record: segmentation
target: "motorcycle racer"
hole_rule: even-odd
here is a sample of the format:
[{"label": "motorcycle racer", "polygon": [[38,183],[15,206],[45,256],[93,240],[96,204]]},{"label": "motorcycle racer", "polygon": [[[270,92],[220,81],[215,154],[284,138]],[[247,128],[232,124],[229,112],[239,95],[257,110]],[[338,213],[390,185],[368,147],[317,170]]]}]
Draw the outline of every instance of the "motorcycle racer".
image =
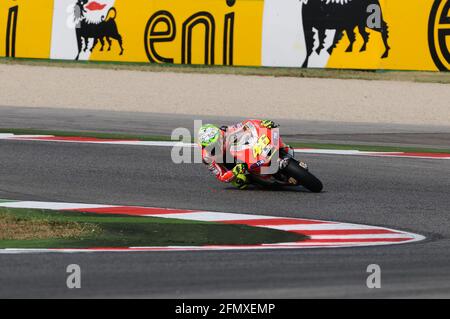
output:
[{"label": "motorcycle racer", "polygon": [[[203,125],[198,132],[198,142],[201,147],[203,163],[208,166],[208,168],[216,177],[220,182],[230,183],[234,186],[240,189],[246,189],[249,183],[247,176],[246,176],[248,168],[245,163],[237,163],[229,152],[230,137],[235,140],[238,139],[244,139],[248,137],[248,133],[245,128],[247,123],[251,122],[256,125],[269,129],[275,128],[279,126],[270,120],[246,120],[231,126],[224,126],[220,127],[210,124]],[[290,152],[294,152],[289,146],[284,144],[280,138],[281,147],[285,148]]]}]

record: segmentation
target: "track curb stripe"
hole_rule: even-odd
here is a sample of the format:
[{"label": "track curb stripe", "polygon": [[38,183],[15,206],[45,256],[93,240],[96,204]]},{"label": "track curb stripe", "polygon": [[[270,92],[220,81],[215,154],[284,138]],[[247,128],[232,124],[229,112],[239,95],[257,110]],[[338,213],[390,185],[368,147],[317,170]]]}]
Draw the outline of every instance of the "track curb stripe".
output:
[{"label": "track curb stripe", "polygon": [[226,224],[236,224],[275,229],[308,235],[309,239],[300,242],[250,245],[222,245],[188,246],[146,247],[107,247],[80,249],[0,249],[0,253],[24,253],[57,252],[71,253],[80,252],[121,252],[144,251],[186,251],[219,250],[268,249],[331,248],[402,244],[420,241],[426,239],[422,235],[381,227],[337,222],[333,221],[314,220],[298,218],[284,218],[272,216],[189,210],[131,206],[122,206],[70,203],[25,201],[13,201],[3,202],[0,198],[0,207],[44,209],[66,211],[77,211],[104,214],[121,214],[135,216],[147,216],[202,221],[211,221]]},{"label": "track curb stripe", "polygon": [[[172,147],[176,146],[183,147],[195,147],[198,145],[191,143],[184,143],[176,141],[149,141],[118,139],[107,139],[84,137],[65,137],[49,135],[18,135],[6,133],[0,133],[0,140],[15,140],[30,141],[53,142],[78,143],[100,144],[117,145],[151,146],[168,147]],[[435,159],[450,160],[450,153],[428,153],[406,152],[374,152],[354,150],[312,149],[314,148],[295,148],[296,153],[335,155],[365,156],[378,157],[416,158],[419,159]]]}]

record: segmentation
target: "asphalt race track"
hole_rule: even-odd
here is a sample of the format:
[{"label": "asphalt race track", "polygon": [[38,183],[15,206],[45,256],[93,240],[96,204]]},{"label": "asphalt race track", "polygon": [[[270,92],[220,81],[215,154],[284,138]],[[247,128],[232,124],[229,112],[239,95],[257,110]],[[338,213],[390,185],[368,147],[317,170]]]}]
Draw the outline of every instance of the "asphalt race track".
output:
[{"label": "asphalt race track", "polygon": [[[219,123],[225,125],[237,123],[245,119],[241,117],[227,117],[156,113],[146,112],[126,112],[95,110],[17,107],[0,106],[0,116],[2,128],[31,128],[41,130],[86,131],[122,133],[128,134],[157,135],[170,136],[174,128],[180,127],[187,128],[193,133],[193,119],[201,120],[205,123]],[[283,136],[292,141],[344,144],[350,143],[355,144],[393,146],[403,146],[433,148],[450,148],[450,126],[419,125],[339,122],[280,119],[273,119],[280,124]]]},{"label": "asphalt race track", "polygon": [[[24,200],[57,201],[180,208],[320,219],[382,226],[414,232],[428,237],[425,241],[413,244],[358,248],[246,251],[210,252],[178,252],[0,255],[0,297],[188,297],[212,298],[216,297],[239,298],[364,297],[450,297],[450,229],[449,225],[450,201],[450,160],[441,160],[322,155],[308,155],[302,156],[315,174],[323,180],[326,190],[320,194],[298,191],[235,190],[217,182],[201,164],[173,164],[170,157],[170,148],[17,141],[0,141],[0,198]],[[82,289],[69,290],[66,286],[66,266],[73,263],[80,264],[82,271]],[[382,272],[382,289],[368,289],[366,285],[368,264],[379,264]]]}]

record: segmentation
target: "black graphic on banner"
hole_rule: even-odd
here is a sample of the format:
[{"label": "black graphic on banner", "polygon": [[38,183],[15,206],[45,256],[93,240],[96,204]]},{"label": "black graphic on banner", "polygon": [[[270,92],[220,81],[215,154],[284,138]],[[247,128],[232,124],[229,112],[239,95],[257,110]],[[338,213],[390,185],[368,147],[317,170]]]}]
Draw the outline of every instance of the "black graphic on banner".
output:
[{"label": "black graphic on banner", "polygon": [[[382,15],[380,4],[378,0],[359,0],[355,1],[347,0],[302,0],[303,4],[302,9],[303,28],[305,37],[307,56],[302,66],[307,68],[309,59],[313,51],[314,45],[314,29],[317,30],[319,45],[316,51],[319,54],[325,47],[325,34],[326,30],[336,30],[335,35],[331,45],[327,50],[330,55],[343,36],[344,30],[350,42],[345,52],[352,52],[354,43],[356,39],[355,28],[357,28],[364,41],[364,45],[360,48],[360,52],[366,51],[369,40],[369,34],[366,29],[366,27],[381,33],[385,48],[382,58],[388,58],[390,48],[388,44],[388,26]],[[380,21],[379,25],[369,26],[368,21],[373,13],[370,9],[373,5],[379,7]]]},{"label": "black graphic on banner", "polygon": [[[156,52],[155,44],[161,42],[170,42],[174,40],[176,36],[176,24],[175,20],[173,16],[170,12],[162,10],[157,12],[152,15],[148,21],[145,31],[144,36],[145,48],[147,56],[150,62],[155,63],[173,63],[175,59],[163,57]],[[157,26],[162,23],[165,24],[166,28],[164,31],[156,31]]]},{"label": "black graphic on banner", "polygon": [[16,40],[17,24],[19,8],[18,6],[14,6],[9,9],[8,16],[6,34],[5,57],[15,57]]},{"label": "black graphic on banner", "polygon": [[191,64],[192,58],[192,35],[194,27],[199,24],[203,24],[205,29],[205,58],[204,65],[214,65],[215,37],[215,22],[214,18],[210,13],[206,12],[198,12],[192,16],[183,23],[182,40],[182,64]]},{"label": "black graphic on banner", "polygon": [[446,71],[450,70],[450,0],[435,0],[431,12],[429,19],[428,38],[430,52],[434,62],[440,71]]},{"label": "black graphic on banner", "polygon": [[[202,26],[204,31],[204,65],[214,65],[216,62],[216,19],[210,12],[202,11],[193,14],[185,20],[181,26],[181,64],[192,64],[193,33],[197,26]],[[148,60],[153,63],[174,63],[174,57],[164,57],[156,51],[156,43],[173,42],[177,36],[177,25],[173,14],[166,10],[161,10],[151,15],[147,23],[144,33],[144,45]],[[235,13],[231,12],[224,15],[223,50],[223,65],[233,65],[235,22]],[[235,6],[236,0],[226,0],[227,7]]]},{"label": "black graphic on banner", "polygon": [[120,51],[119,55],[122,55],[124,51],[123,44],[123,40],[120,34],[116,23],[117,11],[114,7],[110,8],[106,13],[106,15],[102,15],[101,20],[97,22],[88,20],[87,17],[91,11],[100,11],[105,9],[106,5],[96,2],[91,2],[86,6],[89,0],[77,0],[74,9],[74,16],[77,24],[75,29],[76,33],[78,48],[78,53],[75,59],[78,60],[82,51],[86,52],[89,48],[89,39],[93,39],[93,43],[90,49],[91,53],[99,41],[101,45],[100,51],[104,51],[105,39],[108,44],[108,51],[112,50],[111,49],[113,39],[117,41],[120,47]]}]

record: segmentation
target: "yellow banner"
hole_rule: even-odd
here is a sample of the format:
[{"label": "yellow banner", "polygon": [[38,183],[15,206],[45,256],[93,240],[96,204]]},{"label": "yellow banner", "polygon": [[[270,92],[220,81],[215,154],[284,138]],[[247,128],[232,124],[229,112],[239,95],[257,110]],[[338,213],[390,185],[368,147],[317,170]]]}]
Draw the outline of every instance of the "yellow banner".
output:
[{"label": "yellow banner", "polygon": [[23,0],[2,0],[0,3],[0,56],[7,57],[34,58],[49,58],[50,47],[51,43],[53,4],[53,0],[41,0],[37,1]]},{"label": "yellow banner", "polygon": [[[382,0],[380,4],[381,23],[380,28],[375,27],[371,28],[367,27],[368,22],[365,20],[361,21],[367,26],[361,30],[355,25],[351,25],[351,30],[344,30],[343,36],[332,53],[326,67],[335,68],[377,69],[412,70],[437,70],[436,66],[430,54],[428,35],[428,29],[431,10],[434,0],[410,0],[406,1],[394,0]],[[352,51],[348,53],[352,38],[354,39]],[[364,51],[364,37],[366,36],[367,43]],[[384,43],[384,39],[388,46],[388,51]],[[441,1],[443,5],[445,1]]]},{"label": "yellow banner", "polygon": [[243,1],[225,0],[198,0],[194,1],[178,0],[157,0],[153,1],[143,0],[115,0],[114,7],[116,11],[115,22],[118,30],[123,40],[124,54],[119,57],[117,44],[111,51],[101,50],[101,45],[95,46],[89,60],[143,62],[187,64],[233,65],[245,65],[258,66],[261,62],[261,31],[263,7],[264,2],[260,0],[247,0]]},{"label": "yellow banner", "polygon": [[255,66],[305,67],[355,69],[430,70],[450,70],[450,0],[297,0],[293,1],[271,0],[102,0],[0,0],[0,56],[30,58],[188,64]]}]

